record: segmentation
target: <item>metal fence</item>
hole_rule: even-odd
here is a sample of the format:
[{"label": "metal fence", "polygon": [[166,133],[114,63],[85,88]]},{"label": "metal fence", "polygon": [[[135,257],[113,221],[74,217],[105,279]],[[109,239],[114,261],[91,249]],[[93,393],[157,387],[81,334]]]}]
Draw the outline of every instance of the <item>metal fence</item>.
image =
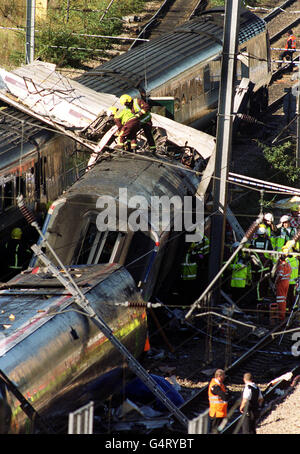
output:
[{"label": "metal fence", "polygon": [[86,405],[71,413],[69,413],[68,428],[68,434],[93,434],[94,404],[93,400]]},{"label": "metal fence", "polygon": [[188,428],[188,434],[207,434],[208,432],[208,420],[209,409],[205,410],[205,411],[195,418],[189,421]]}]

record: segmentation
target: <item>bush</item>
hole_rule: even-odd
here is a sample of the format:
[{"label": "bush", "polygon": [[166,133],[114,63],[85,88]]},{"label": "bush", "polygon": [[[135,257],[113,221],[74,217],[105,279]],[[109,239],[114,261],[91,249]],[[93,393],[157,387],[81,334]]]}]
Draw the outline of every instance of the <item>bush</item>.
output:
[{"label": "bush", "polygon": [[298,181],[300,177],[300,169],[296,165],[296,157],[295,146],[289,140],[283,144],[278,146],[268,146],[258,143],[258,144],[262,149],[265,158],[272,167],[280,172],[280,178],[285,185],[287,180],[294,183]]},{"label": "bush", "polygon": [[39,33],[36,33],[35,41],[36,43],[36,57],[40,57],[43,60],[57,64],[59,66],[68,66],[79,67],[83,61],[93,58],[101,57],[105,56],[105,51],[112,46],[113,40],[108,39],[84,36],[79,35],[97,35],[112,36],[120,34],[122,30],[122,16],[139,12],[142,8],[146,0],[129,0],[115,1],[106,13],[106,9],[110,2],[107,0],[89,2],[89,8],[85,7],[86,2],[78,0],[75,8],[74,4],[67,12],[67,1],[65,0],[58,8],[49,10],[47,20],[39,25]]}]

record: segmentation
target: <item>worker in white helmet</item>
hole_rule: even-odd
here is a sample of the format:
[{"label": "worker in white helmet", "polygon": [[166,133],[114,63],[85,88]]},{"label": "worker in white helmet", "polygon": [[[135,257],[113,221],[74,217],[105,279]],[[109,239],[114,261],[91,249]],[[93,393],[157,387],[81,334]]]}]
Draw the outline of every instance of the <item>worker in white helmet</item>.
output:
[{"label": "worker in white helmet", "polygon": [[273,250],[273,246],[267,233],[267,228],[265,224],[259,224],[258,228],[256,232],[257,236],[253,239],[251,244],[251,248],[258,250],[265,251],[261,253],[260,252],[256,253],[259,258],[259,265],[253,261],[253,278],[257,285],[257,301],[259,302],[268,296],[269,290],[269,285],[267,277],[270,273],[273,266],[272,259],[272,255],[267,252]]},{"label": "worker in white helmet", "polygon": [[267,234],[271,242],[273,250],[274,249],[276,249],[277,232],[278,232],[277,226],[274,223],[274,218],[273,214],[269,212],[269,213],[264,214],[264,221],[263,221],[266,226]]},{"label": "worker in white helmet", "polygon": [[280,224],[276,227],[278,227],[278,231],[276,243],[276,250],[281,251],[284,245],[289,241],[293,239],[297,232],[297,231],[293,226],[292,228],[290,223],[291,219],[292,218],[288,215],[283,215],[280,219]]}]

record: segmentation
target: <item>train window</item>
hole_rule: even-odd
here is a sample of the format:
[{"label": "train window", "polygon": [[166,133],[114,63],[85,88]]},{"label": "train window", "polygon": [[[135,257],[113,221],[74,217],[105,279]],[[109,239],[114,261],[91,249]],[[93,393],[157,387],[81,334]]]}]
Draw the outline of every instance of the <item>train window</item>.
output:
[{"label": "train window", "polygon": [[215,60],[210,63],[211,80],[211,89],[216,90],[220,89],[219,88],[220,81],[221,77],[221,64],[220,60]]},{"label": "train window", "polygon": [[24,177],[16,177],[16,193],[17,195],[22,194],[25,198],[26,194],[26,182]]},{"label": "train window", "polygon": [[13,181],[9,181],[5,183],[4,188],[4,197],[3,208],[6,209],[10,207],[14,204],[14,186]]},{"label": "train window", "polygon": [[142,231],[136,231],[134,235],[130,244],[129,250],[126,258],[125,265],[127,269],[131,274],[137,284],[144,278],[151,259],[155,244],[153,240]]},{"label": "train window", "polygon": [[206,65],[204,69],[204,92],[206,92],[210,91],[211,87],[210,70],[210,69],[209,65]]},{"label": "train window", "polygon": [[116,231],[108,231],[102,232],[98,230],[95,223],[90,223],[87,230],[83,240],[81,249],[78,260],[76,260],[77,264],[89,264],[108,263],[112,263],[115,259],[119,246],[124,234]]},{"label": "train window", "polygon": [[249,55],[247,51],[246,47],[242,49],[241,49],[239,54],[237,58],[238,63],[237,64],[237,79],[240,80],[244,77],[249,78]]}]

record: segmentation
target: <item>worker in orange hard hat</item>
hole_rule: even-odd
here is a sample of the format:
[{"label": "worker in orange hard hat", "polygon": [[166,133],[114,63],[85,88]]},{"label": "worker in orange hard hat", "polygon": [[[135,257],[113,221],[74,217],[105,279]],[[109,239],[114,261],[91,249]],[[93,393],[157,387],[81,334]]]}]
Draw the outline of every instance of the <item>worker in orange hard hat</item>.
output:
[{"label": "worker in orange hard hat", "polygon": [[149,104],[147,103],[145,99],[139,98],[133,98],[129,95],[125,94],[120,97],[120,103],[125,106],[129,108],[134,115],[139,119],[141,127],[142,127],[150,149],[150,151],[154,152],[156,151],[156,147],[152,131],[151,109]]}]

